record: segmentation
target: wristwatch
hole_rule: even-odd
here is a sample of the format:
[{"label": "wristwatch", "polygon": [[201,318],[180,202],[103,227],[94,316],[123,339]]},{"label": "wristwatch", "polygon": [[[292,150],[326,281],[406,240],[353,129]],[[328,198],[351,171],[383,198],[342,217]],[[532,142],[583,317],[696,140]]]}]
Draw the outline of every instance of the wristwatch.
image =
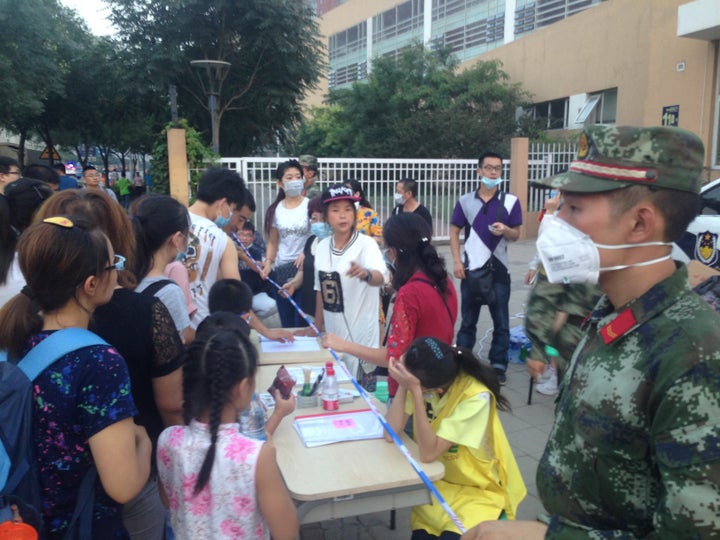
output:
[{"label": "wristwatch", "polygon": [[365,270],[367,273],[366,278],[365,276],[365,281],[369,283],[372,279],[372,270],[365,268]]}]

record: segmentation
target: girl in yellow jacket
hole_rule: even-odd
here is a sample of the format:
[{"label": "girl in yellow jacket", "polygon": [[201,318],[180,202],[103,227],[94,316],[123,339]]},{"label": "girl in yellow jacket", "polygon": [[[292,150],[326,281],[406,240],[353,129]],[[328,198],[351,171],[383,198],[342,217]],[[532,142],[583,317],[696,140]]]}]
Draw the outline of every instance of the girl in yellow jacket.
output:
[{"label": "girl in yellow jacket", "polygon": [[[498,416],[497,408],[507,410],[510,404],[500,393],[500,385],[491,368],[480,363],[469,349],[452,347],[434,338],[417,338],[401,360],[390,359],[388,372],[401,385],[387,414],[388,423],[398,432],[402,430],[411,414],[414,419],[414,437],[419,447],[421,462],[439,460],[445,465],[445,477],[434,484],[467,529],[485,520],[514,519],[518,505],[526,494],[526,489]],[[439,538],[446,540],[460,537],[459,531],[438,503],[414,507],[411,516],[412,540]]]}]

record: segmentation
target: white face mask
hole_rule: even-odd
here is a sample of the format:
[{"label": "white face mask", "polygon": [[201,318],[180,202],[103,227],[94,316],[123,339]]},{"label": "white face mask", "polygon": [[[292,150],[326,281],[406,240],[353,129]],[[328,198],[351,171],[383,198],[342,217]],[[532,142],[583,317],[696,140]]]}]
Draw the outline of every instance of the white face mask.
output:
[{"label": "white face mask", "polygon": [[396,205],[400,205],[404,204],[405,201],[404,200],[403,194],[397,193],[395,193],[394,196],[394,201]]},{"label": "white face mask", "polygon": [[536,243],[538,253],[550,283],[598,283],[600,272],[614,271],[637,266],[645,266],[655,264],[670,259],[670,254],[653,260],[625,265],[600,268],[600,257],[598,249],[623,249],[650,246],[672,246],[667,242],[650,242],[634,244],[607,245],[594,243],[589,236],[556,216],[546,215],[541,222],[538,239]]},{"label": "white face mask", "polygon": [[284,182],[284,187],[286,196],[291,197],[295,197],[301,195],[304,188],[304,184],[302,180],[298,179],[296,180],[288,180]]}]

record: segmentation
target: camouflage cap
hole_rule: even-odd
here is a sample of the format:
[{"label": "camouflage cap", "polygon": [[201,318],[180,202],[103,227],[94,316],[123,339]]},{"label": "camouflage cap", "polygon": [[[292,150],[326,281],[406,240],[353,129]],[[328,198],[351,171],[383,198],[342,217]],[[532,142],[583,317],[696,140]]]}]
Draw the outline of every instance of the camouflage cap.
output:
[{"label": "camouflage cap", "polygon": [[674,127],[643,127],[594,125],[586,127],[580,135],[577,156],[566,172],[537,181],[532,183],[567,191],[591,193],[609,191],[636,185],[642,185],[698,193],[701,185],[701,173],[704,161],[704,149],[702,141],[692,132]]},{"label": "camouflage cap", "polygon": [[298,160],[302,166],[312,167],[317,168],[318,166],[318,162],[316,157],[312,155],[301,155]]}]

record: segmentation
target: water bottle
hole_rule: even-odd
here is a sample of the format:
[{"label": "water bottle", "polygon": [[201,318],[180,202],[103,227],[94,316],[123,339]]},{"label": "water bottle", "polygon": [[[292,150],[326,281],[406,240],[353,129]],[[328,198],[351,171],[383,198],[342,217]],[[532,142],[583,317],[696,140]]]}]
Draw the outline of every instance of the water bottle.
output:
[{"label": "water bottle", "polygon": [[322,393],[322,406],[324,410],[331,411],[336,411],[339,407],[339,387],[332,362],[326,362],[326,372],[323,384]]},{"label": "water bottle", "polygon": [[265,411],[258,398],[257,393],[254,393],[249,407],[241,412],[239,416],[240,431],[247,437],[259,440],[266,440],[266,434],[265,430],[266,420]]}]

